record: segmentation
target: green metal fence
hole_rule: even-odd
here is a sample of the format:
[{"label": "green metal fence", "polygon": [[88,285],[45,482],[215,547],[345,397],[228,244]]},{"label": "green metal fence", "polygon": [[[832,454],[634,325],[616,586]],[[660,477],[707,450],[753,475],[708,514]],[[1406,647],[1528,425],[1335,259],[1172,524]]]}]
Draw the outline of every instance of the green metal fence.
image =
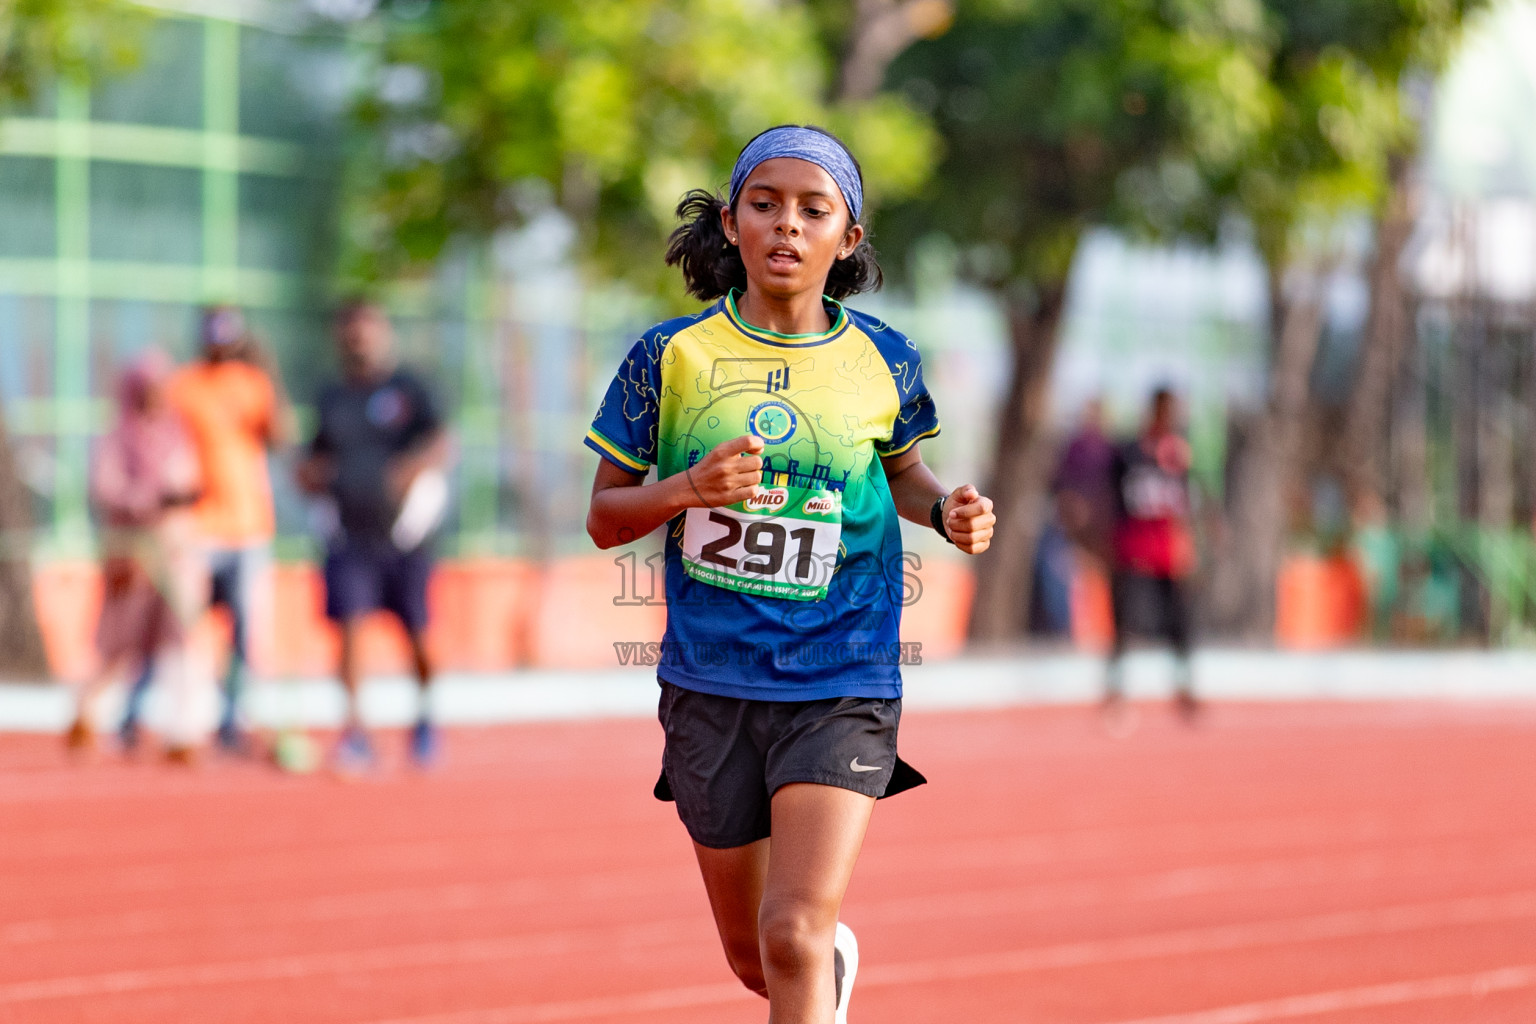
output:
[{"label": "green metal fence", "polygon": [[290,67],[304,53],[323,54],[316,42],[216,19],[164,18],[152,26],[139,70],[93,84],[61,82],[31,109],[0,119],[0,389],[28,476],[38,494],[44,552],[75,552],[87,542],[86,471],[90,438],[110,415],[103,399],[115,365],[144,345],[159,344],[183,356],[190,350],[198,305],[231,300],[249,308],[286,362],[298,362],[313,303],[312,260],[323,249],[323,220],[314,217],[335,174],[336,157],[323,140],[336,112],[300,89]]},{"label": "green metal fence", "polygon": [[[78,556],[92,547],[86,484],[91,438],[108,425],[110,384],[117,367],[145,346],[158,345],[181,359],[193,353],[198,307],[211,302],[237,303],[275,356],[301,417],[331,362],[326,313],[336,252],[337,193],[346,139],[345,106],[362,57],[349,41],[212,18],[164,17],[151,27],[135,71],[90,84],[60,83],[31,107],[0,118],[0,394],[28,482],[37,496],[38,551],[42,558]],[[449,549],[484,552],[520,546],[521,509],[505,483],[509,468],[537,458],[545,432],[533,429],[507,443],[505,403],[526,348],[541,343],[538,326],[513,322],[499,301],[485,253],[460,253],[443,260],[434,279],[399,289],[392,300],[404,358],[426,372],[453,419],[462,454]],[[304,547],[305,513],[280,459],[274,470],[282,548],[292,553]],[[566,407],[587,401],[585,385],[556,389]]]}]

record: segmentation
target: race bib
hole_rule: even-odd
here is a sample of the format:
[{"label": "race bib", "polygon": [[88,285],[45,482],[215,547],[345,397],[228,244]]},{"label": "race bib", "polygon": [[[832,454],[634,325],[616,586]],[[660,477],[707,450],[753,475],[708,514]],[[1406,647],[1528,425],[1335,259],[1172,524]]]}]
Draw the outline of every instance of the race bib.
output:
[{"label": "race bib", "polygon": [[744,593],[809,602],[825,598],[836,563],[841,527],[840,492],[774,487],[736,505],[718,508],[688,508],[681,545],[685,572],[698,581]]}]

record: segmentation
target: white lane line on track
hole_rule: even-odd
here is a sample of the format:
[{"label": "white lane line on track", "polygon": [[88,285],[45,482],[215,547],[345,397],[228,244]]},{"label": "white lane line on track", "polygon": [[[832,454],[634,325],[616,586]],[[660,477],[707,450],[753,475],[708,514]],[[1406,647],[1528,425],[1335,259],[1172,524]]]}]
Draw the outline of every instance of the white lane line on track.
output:
[{"label": "white lane line on track", "polygon": [[[1113,1022],[1117,1024],[1246,1024],[1446,998],[1479,996],[1536,985],[1536,965],[1518,965],[1480,973],[1413,980],[1295,996],[1190,1012]],[[598,999],[538,1004],[375,1021],[368,1024],[533,1024],[537,1022],[588,1019],[601,1016],[626,1016],[666,1009],[741,1001],[752,998],[739,986],[695,986]]]},{"label": "white lane line on track", "polygon": [[[1372,846],[1482,839],[1485,829],[1467,830],[1465,815],[1441,815],[1417,820],[1414,834],[1402,836],[1390,814],[1335,816],[1279,816],[1209,822],[1176,821],[1154,826],[1091,828],[900,844],[908,857],[946,864],[958,872],[972,868],[1023,867],[1117,857],[1133,852],[1137,858],[1262,851],[1279,855],[1287,851],[1367,844]],[[78,896],[100,891],[145,893],[210,889],[226,900],[229,877],[276,886],[293,877],[282,858],[285,848],[255,852],[207,850],[204,860],[218,865],[218,872],[189,871],[185,859],[87,865],[90,871],[74,871],[83,883]],[[457,860],[451,843],[445,840],[400,839],[381,843],[326,843],[326,855],[353,852],[354,870],[438,869]],[[78,850],[95,841],[94,835],[85,833],[68,845]],[[471,838],[496,838],[514,833],[501,830]],[[60,862],[47,860],[52,878]]]},{"label": "white lane line on track", "polygon": [[75,999],[134,992],[280,980],[481,963],[507,962],[534,955],[561,955],[620,945],[657,945],[698,934],[698,919],[686,918],[627,928],[617,933],[609,927],[490,939],[424,943],[337,952],[283,956],[241,961],[125,970],[24,981],[0,985],[0,1005],[55,999]]},{"label": "white lane line on track", "polygon": [[[1342,856],[1319,856],[1185,866],[1130,876],[1072,879],[993,889],[942,892],[913,896],[889,897],[860,904],[860,919],[868,923],[903,924],[917,921],[996,917],[1001,906],[1014,913],[1161,901],[1223,893],[1257,894],[1317,886],[1366,883],[1444,874],[1446,864],[1463,863],[1471,851],[1486,857],[1491,848],[1462,842],[1406,849],[1373,850]],[[1508,854],[1484,861],[1486,868],[1529,867],[1536,859],[1529,843],[1508,844]]]},{"label": "white lane line on track", "polygon": [[1112,962],[1231,951],[1262,946],[1317,942],[1371,935],[1385,935],[1432,928],[1480,924],[1536,917],[1536,890],[1495,897],[1481,897],[1316,915],[1307,917],[1177,930],[1118,939],[1094,940],[889,965],[876,964],[860,969],[860,985],[905,985],[1095,965]]},{"label": "white lane line on track", "polygon": [[1194,1011],[1119,1021],[1112,1024],[1247,1024],[1448,998],[1485,996],[1492,993],[1536,986],[1536,965],[1517,965],[1489,971],[1358,987]]},{"label": "white lane line on track", "polygon": [[[860,904],[860,918],[868,924],[993,917],[1003,905],[1015,913],[1130,902],[1145,903],[1225,892],[1269,892],[1285,888],[1409,878],[1443,872],[1446,864],[1464,863],[1472,849],[1482,858],[1481,870],[1536,864],[1536,852],[1524,841],[1497,847],[1462,839],[1453,843],[1356,851],[1347,854],[1189,865],[1135,875],[1065,879],[1022,885],[885,898]],[[155,934],[209,926],[244,932],[266,925],[290,928],[297,922],[325,923],[417,914],[432,915],[534,905],[548,899],[553,884],[543,876],[507,882],[458,884],[373,890],[309,898],[217,904],[212,917],[192,921],[185,910],[153,909],[65,918],[43,918],[0,925],[0,945],[20,946]],[[562,902],[613,900],[653,887],[654,871],[631,870],[587,876],[564,887]]]},{"label": "white lane line on track", "polygon": [[762,1000],[739,984],[731,983],[672,988],[608,997],[465,1011],[421,1017],[403,1018],[373,1022],[369,1024],[536,1024],[554,1021],[589,1020],[599,1017],[623,1016],[700,1006],[756,1002],[761,1004]]},{"label": "white lane line on track", "polygon": [[[0,945],[27,945],[45,942],[75,942],[89,938],[121,938],[177,931],[227,921],[229,929],[245,932],[262,925],[292,928],[297,922],[318,923],[400,917],[405,914],[438,915],[461,911],[522,908],[548,902],[557,885],[547,876],[532,876],[504,882],[455,884],[377,889],[293,899],[230,900],[204,907],[207,917],[191,921],[188,908],[159,908],[65,918],[43,918],[0,926]],[[657,870],[637,869],[584,875],[578,881],[559,884],[561,903],[612,901],[638,892],[657,891]],[[685,875],[682,880],[694,886],[695,877]]]},{"label": "white lane line on track", "polygon": [[[1161,932],[1121,939],[1093,940],[999,952],[865,967],[860,973],[860,985],[895,986],[1084,966],[1124,961],[1396,933],[1431,928],[1481,924],[1536,917],[1536,889],[1494,897],[1479,897],[1286,919]],[[52,999],[80,998],[157,989],[185,988],[387,970],[403,970],[508,960],[533,953],[564,953],[580,951],[596,929],[513,938],[432,943],[211,964],[128,970],[0,984],[0,1005]],[[604,928],[605,945],[656,944],[694,934],[698,923],[692,918],[614,932]],[[439,1024],[440,1015],[417,1019],[413,1024]],[[621,998],[649,998],[658,994],[651,991]],[[515,1010],[567,1005],[553,1002]],[[457,1014],[441,1019],[459,1022]],[[715,989],[735,991],[735,985]]]}]

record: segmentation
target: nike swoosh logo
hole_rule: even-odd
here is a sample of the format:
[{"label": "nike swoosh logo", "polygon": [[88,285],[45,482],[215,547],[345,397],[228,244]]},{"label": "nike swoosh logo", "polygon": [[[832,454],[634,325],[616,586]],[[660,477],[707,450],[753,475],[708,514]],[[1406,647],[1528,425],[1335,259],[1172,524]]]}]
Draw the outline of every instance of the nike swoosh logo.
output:
[{"label": "nike swoosh logo", "polygon": [[858,758],[854,757],[851,761],[849,767],[853,772],[858,773],[877,771],[881,770],[881,766],[869,766],[860,764]]}]

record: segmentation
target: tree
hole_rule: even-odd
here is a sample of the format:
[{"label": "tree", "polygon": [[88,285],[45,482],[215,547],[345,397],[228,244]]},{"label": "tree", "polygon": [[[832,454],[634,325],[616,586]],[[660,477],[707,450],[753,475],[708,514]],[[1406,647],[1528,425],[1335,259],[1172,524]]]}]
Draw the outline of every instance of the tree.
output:
[{"label": "tree", "polygon": [[[131,62],[139,17],[116,0],[13,0],[0,6],[0,118],[18,105],[30,101],[40,89],[59,75],[79,76],[96,67],[121,66]],[[33,599],[30,554],[33,523],[31,495],[21,479],[8,435],[3,402],[0,402],[0,675],[36,681],[47,677],[48,667]]]},{"label": "tree", "polygon": [[[659,257],[678,199],[687,188],[723,184],[739,147],[756,131],[778,122],[821,122],[842,133],[862,159],[872,204],[908,193],[930,174],[936,147],[925,120],[899,99],[870,93],[863,85],[834,93],[835,65],[811,9],[798,3],[724,4],[702,0],[598,0],[582,4],[529,0],[511,5],[434,4],[413,18],[382,16],[375,87],[357,112],[373,143],[353,192],[367,233],[353,239],[355,273],[374,280],[434,259],[451,238],[485,236],[554,204],[570,217],[582,235],[581,254],[592,269],[680,298],[674,275],[664,275]],[[866,0],[849,39],[858,67],[879,69],[902,37],[880,13],[909,14],[912,4]]]},{"label": "tree", "polygon": [[[1376,408],[1387,400],[1384,382],[1395,368],[1394,348],[1404,327],[1395,269],[1413,218],[1406,175],[1416,133],[1405,109],[1404,76],[1432,72],[1443,59],[1470,4],[1460,1],[1367,3],[1356,0],[1267,0],[1267,19],[1277,44],[1267,75],[1278,113],[1237,166],[1212,174],[1216,193],[1230,198],[1251,224],[1270,280],[1271,330],[1268,397],[1253,424],[1242,456],[1229,472],[1226,542],[1215,560],[1209,605],[1216,628],[1256,641],[1272,636],[1277,578],[1292,509],[1303,483],[1305,418],[1315,409],[1311,397],[1313,368],[1324,323],[1324,285],[1338,254],[1327,227],[1348,210],[1371,210],[1378,224],[1372,283],[1372,314],[1362,342],[1361,370],[1344,440],[1351,463],[1370,466],[1367,433],[1377,423]],[[1360,469],[1350,473],[1355,498],[1369,477]]]},{"label": "tree", "polygon": [[820,0],[809,5],[829,52],[840,54],[836,93],[841,101],[867,101],[882,91],[890,64],[919,39],[941,37],[952,24],[955,12],[953,0],[833,0]]},{"label": "tree", "polygon": [[9,0],[0,7],[0,108],[31,98],[37,90],[58,76],[83,76],[91,71],[131,65],[137,53],[138,31],[144,16],[120,0]]},{"label": "tree", "polygon": [[[1399,265],[1418,214],[1422,188],[1414,158],[1424,110],[1406,109],[1405,130],[1386,150],[1387,183],[1384,195],[1372,211],[1375,223],[1375,244],[1369,269],[1370,309],[1361,342],[1354,382],[1347,401],[1344,439],[1346,491],[1353,502],[1375,507],[1385,507],[1385,457],[1382,441],[1386,437],[1393,385],[1414,337]],[[1386,50],[1387,71],[1395,70],[1403,85],[1399,93],[1406,104],[1422,103],[1428,86],[1427,72],[1441,69],[1461,35],[1461,28],[1484,4],[1476,2],[1448,2],[1428,9],[1415,36],[1399,31],[1395,46]]]},{"label": "tree", "polygon": [[1402,115],[1399,85],[1406,68],[1432,66],[1452,38],[1466,5],[1456,0],[1248,0],[1162,4],[1146,0],[974,0],[959,5],[954,29],[938,40],[917,44],[893,65],[891,81],[933,112],[947,150],[934,183],[882,225],[888,238],[893,219],[909,238],[940,224],[962,254],[962,272],[997,292],[1009,314],[1013,366],[1000,418],[990,489],[1001,515],[992,553],[978,565],[978,590],[971,623],[972,638],[995,642],[1023,633],[1032,551],[1042,510],[1045,451],[1039,437],[1072,254],[1084,228],[1106,224],[1160,237],[1210,237],[1221,217],[1234,212],[1248,220],[1271,277],[1270,390],[1229,493],[1228,545],[1215,565],[1212,605],[1228,613],[1224,626],[1261,635],[1272,622],[1274,591],[1322,319],[1322,278],[1331,258],[1326,227],[1342,208],[1375,208],[1385,193],[1391,154],[1405,153],[1413,138]]},{"label": "tree", "polygon": [[910,242],[936,230],[949,236],[961,256],[961,272],[995,292],[1007,310],[1012,360],[988,486],[1000,516],[991,552],[977,564],[978,586],[971,621],[972,639],[996,642],[1021,635],[1026,621],[1029,575],[1043,499],[1046,451],[1040,436],[1072,257],[1083,230],[1096,225],[1121,225],[1162,234],[1212,231],[1219,211],[1205,181],[1233,167],[1269,127],[1274,105],[1264,73],[1271,53],[1262,11],[1255,2],[1160,4],[1144,0],[974,0],[959,5],[954,26],[939,39],[917,43],[891,67],[890,81],[933,115],[946,147],[936,179],[915,198],[882,218],[881,236]]}]

